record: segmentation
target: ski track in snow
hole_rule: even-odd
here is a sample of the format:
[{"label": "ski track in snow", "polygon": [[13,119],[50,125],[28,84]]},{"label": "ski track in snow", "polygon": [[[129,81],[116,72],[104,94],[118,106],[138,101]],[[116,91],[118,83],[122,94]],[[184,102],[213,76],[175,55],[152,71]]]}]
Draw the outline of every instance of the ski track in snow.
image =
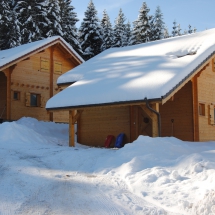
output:
[{"label": "ski track in snow", "polygon": [[[1,160],[0,173],[1,173],[0,186],[5,183],[8,190],[8,196],[4,196],[0,195],[2,199],[0,202],[0,215],[9,215],[16,214],[20,215],[29,214],[35,215],[42,214],[52,215],[66,214],[99,214],[116,215],[149,214],[158,215],[167,214],[163,209],[160,209],[131,193],[125,183],[116,177],[109,174],[103,175],[99,175],[91,173],[62,171],[53,169],[50,163],[45,161],[45,157],[56,154],[58,151],[41,150],[41,156],[35,155],[33,151],[28,154],[17,150],[11,151],[11,157],[13,160]],[[7,163],[12,163],[13,161],[18,166],[14,169],[9,169]],[[23,180],[22,170],[24,175],[28,174],[28,170],[23,170],[20,166],[24,166],[31,171],[29,171],[29,175],[25,176],[24,182]],[[15,183],[10,185],[10,178],[16,178]],[[96,157],[92,158],[92,163],[96,161]],[[79,168],[85,164],[81,163]],[[1,193],[5,193],[4,188]]]}]

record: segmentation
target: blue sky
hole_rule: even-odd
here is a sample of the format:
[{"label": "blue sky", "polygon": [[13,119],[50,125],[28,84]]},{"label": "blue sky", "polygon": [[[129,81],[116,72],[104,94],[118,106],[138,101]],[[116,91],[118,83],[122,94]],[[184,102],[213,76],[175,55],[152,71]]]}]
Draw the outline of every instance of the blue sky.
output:
[{"label": "blue sky", "polygon": [[[188,29],[189,24],[193,27],[197,27],[197,31],[201,31],[206,29],[215,28],[215,4],[214,0],[148,0],[146,2],[151,11],[148,13],[153,15],[157,6],[160,6],[164,16],[164,21],[168,28],[170,33],[172,30],[173,22],[175,19],[177,23],[181,25],[181,30]],[[117,16],[121,7],[126,17],[131,23],[136,20],[139,13],[139,9],[144,1],[142,0],[93,0],[93,1],[98,12],[98,16],[101,20],[102,16],[103,10],[106,9],[110,17],[112,24]],[[78,28],[84,16],[84,12],[86,11],[89,0],[72,0],[72,4],[75,8],[75,12],[76,12],[80,21],[77,25]]]}]

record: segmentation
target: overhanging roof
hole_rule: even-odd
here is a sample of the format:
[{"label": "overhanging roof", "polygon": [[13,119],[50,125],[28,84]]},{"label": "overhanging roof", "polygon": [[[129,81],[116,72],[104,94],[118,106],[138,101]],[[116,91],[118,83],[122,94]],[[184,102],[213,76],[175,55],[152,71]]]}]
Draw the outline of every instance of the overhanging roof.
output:
[{"label": "overhanging roof", "polygon": [[13,48],[5,50],[0,51],[0,70],[3,70],[16,63],[33,55],[34,54],[54,45],[55,44],[59,44],[69,53],[74,57],[76,61],[80,63],[84,62],[84,61],[81,57],[72,47],[72,46],[67,43],[64,39],[59,36],[53,36],[55,37],[50,37],[46,39],[26,44]]},{"label": "overhanging roof", "polygon": [[95,106],[106,104],[127,103],[144,100],[145,97],[151,100],[158,99],[162,101],[170,95],[175,89],[179,87],[191,78],[200,67],[204,65],[208,59],[214,54],[215,48],[215,29],[205,31],[194,34],[166,39],[158,41],[132,46],[120,48],[114,48],[107,50],[63,75],[58,79],[58,83],[76,82],[56,95],[47,102],[46,108],[50,110],[57,109],[80,107]]}]

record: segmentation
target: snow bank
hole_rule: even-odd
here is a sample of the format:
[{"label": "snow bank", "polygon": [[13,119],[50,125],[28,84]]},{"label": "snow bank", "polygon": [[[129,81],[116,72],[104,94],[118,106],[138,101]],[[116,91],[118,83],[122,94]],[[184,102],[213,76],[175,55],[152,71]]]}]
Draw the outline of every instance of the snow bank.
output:
[{"label": "snow bank", "polygon": [[[49,122],[41,122],[31,118],[23,118],[15,122],[0,124],[0,170],[1,174],[0,187],[0,213],[7,213],[5,202],[9,204],[11,214],[17,213],[22,214],[34,210],[42,213],[51,212],[49,213],[67,214],[71,207],[76,214],[84,213],[99,214],[98,211],[103,210],[103,214],[110,214],[110,210],[116,214],[166,214],[170,215],[183,214],[192,215],[205,214],[209,215],[215,214],[215,142],[183,142],[173,137],[159,138],[153,138],[142,136],[132,143],[127,144],[121,149],[92,148],[78,144],[75,148],[68,148],[68,125]],[[92,198],[84,198],[87,192]],[[84,207],[79,208],[79,199]],[[59,203],[61,199],[65,200],[63,204]]]}]

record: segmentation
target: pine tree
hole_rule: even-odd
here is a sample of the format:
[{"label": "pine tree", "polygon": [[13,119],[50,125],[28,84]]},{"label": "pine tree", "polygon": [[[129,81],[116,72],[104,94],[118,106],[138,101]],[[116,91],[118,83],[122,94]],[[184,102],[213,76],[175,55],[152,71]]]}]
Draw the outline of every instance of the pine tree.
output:
[{"label": "pine tree", "polygon": [[174,37],[178,35],[177,26],[177,22],[175,20],[173,23],[173,27],[172,36]]},{"label": "pine tree", "polygon": [[92,1],[93,0],[91,0],[85,12],[85,16],[79,30],[80,34],[79,38],[81,45],[83,53],[84,58],[87,60],[100,53],[101,51],[101,46],[103,41],[102,36],[102,29],[100,25],[99,20],[97,17],[97,11]]},{"label": "pine tree", "polygon": [[62,36],[63,38],[63,33],[61,23],[62,23],[60,13],[60,9],[59,0],[49,0],[47,6],[46,5],[47,11],[47,17],[48,25],[46,29],[46,35],[47,37],[56,36]]},{"label": "pine tree", "polygon": [[16,4],[14,9],[18,15],[19,22],[22,24],[21,32],[22,40],[22,44],[23,44],[39,40],[44,38],[45,34],[43,29],[46,29],[48,25],[47,20],[46,2],[46,0],[21,0],[14,3]]},{"label": "pine tree", "polygon": [[136,44],[144,43],[150,41],[151,32],[150,30],[150,26],[149,21],[150,23],[150,17],[148,14],[150,10],[147,6],[146,2],[143,2],[143,4],[141,8],[140,7],[139,15],[137,20],[133,22],[133,28],[131,40],[131,45]]},{"label": "pine tree", "polygon": [[11,9],[9,4],[10,2],[3,0],[1,0],[0,3],[0,50],[8,49],[14,47],[19,46],[21,37],[20,34],[20,23],[19,23],[15,12],[12,10]]},{"label": "pine tree", "polygon": [[180,24],[178,24],[177,28],[177,32],[178,36],[181,36],[181,31]]},{"label": "pine tree", "polygon": [[132,35],[131,29],[131,25],[129,21],[128,22],[125,27],[125,41],[124,46],[129,46],[129,45],[131,42],[131,33]]},{"label": "pine tree", "polygon": [[186,29],[184,31],[184,35],[186,35],[188,33]]},{"label": "pine tree", "polygon": [[77,19],[77,15],[74,11],[74,7],[71,4],[72,1],[70,0],[59,0],[60,12],[60,17],[62,30],[63,34],[62,37],[73,47],[75,51],[81,55],[83,54],[78,38],[77,27],[76,29],[76,24],[79,20]]},{"label": "pine tree", "polygon": [[163,32],[164,38],[169,38],[169,36],[170,38],[169,33],[167,25],[165,28],[164,26],[164,34]]},{"label": "pine tree", "polygon": [[111,47],[112,47],[113,43],[113,31],[109,16],[108,15],[105,9],[103,12],[103,16],[101,22],[102,31],[103,37],[103,42],[101,47],[102,51],[103,51]]},{"label": "pine tree", "polygon": [[163,38],[164,38],[164,28],[163,15],[159,6],[156,9],[155,14],[151,19],[150,25],[151,31],[150,41],[151,40],[159,40]]},{"label": "pine tree", "polygon": [[189,34],[193,33],[193,31],[191,25],[189,25],[188,28],[188,32]]},{"label": "pine tree", "polygon": [[120,9],[119,12],[118,16],[115,20],[114,33],[113,43],[113,47],[123,47],[125,44],[126,39],[125,34],[125,27],[126,29],[125,21],[126,19],[124,13],[123,14],[122,9]]},{"label": "pine tree", "polygon": [[197,30],[194,26],[193,33],[196,33]]}]

